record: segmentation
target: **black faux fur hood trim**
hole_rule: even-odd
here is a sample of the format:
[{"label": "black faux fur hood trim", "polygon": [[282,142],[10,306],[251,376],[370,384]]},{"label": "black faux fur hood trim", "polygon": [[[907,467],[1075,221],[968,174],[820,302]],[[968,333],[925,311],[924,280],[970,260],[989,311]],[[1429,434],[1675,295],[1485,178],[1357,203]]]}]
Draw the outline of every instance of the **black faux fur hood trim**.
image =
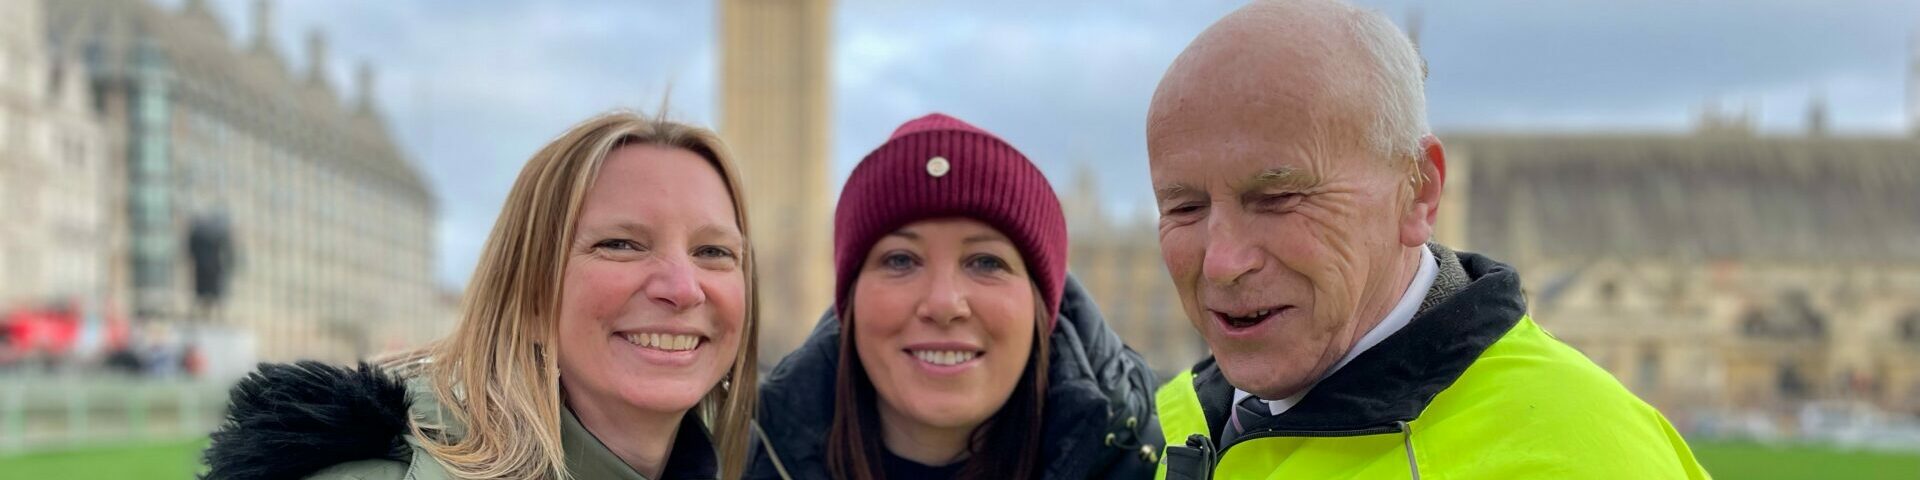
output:
[{"label": "black faux fur hood trim", "polygon": [[261,364],[259,370],[245,377],[233,388],[225,421],[211,436],[211,445],[203,455],[209,469],[201,479],[298,479],[339,463],[371,459],[409,460],[411,451],[403,436],[408,432],[409,399],[403,381],[364,362],[353,368],[339,367],[313,361],[303,361],[292,364]]}]

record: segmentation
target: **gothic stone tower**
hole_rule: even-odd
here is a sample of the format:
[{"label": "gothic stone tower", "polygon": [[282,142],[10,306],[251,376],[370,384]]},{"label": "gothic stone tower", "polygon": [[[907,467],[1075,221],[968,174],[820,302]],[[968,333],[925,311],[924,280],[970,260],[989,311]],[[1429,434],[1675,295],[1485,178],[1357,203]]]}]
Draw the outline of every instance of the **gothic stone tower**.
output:
[{"label": "gothic stone tower", "polygon": [[768,364],[797,347],[814,325],[819,313],[831,304],[831,216],[828,186],[830,128],[829,67],[831,0],[723,0],[719,2],[721,106],[720,131],[732,148],[743,171],[759,278],[761,357]]}]

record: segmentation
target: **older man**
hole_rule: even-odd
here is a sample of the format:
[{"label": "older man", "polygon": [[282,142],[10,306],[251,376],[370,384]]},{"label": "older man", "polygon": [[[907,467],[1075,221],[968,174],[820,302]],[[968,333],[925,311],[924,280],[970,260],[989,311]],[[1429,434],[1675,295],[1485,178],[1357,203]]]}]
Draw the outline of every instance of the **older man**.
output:
[{"label": "older man", "polygon": [[1162,474],[1168,478],[1631,478],[1702,478],[1706,476],[1668,421],[1581,354],[1553,338],[1528,318],[1516,271],[1491,259],[1429,243],[1445,178],[1444,149],[1425,125],[1422,63],[1407,38],[1379,14],[1330,0],[1256,1],[1210,26],[1175,60],[1153,96],[1147,129],[1152,181],[1159,209],[1162,252],[1188,317],[1214,355],[1164,386],[1157,397],[1167,445]]}]

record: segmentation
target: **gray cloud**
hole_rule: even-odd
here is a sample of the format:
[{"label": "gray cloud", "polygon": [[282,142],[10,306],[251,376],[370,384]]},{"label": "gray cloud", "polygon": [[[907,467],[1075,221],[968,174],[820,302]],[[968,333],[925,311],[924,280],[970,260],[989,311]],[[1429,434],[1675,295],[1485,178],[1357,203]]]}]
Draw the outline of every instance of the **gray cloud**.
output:
[{"label": "gray cloud", "polygon": [[1907,34],[1920,23],[1920,4],[1885,0],[1708,2],[1524,2],[1481,0],[1427,6],[1423,47],[1432,69],[1429,93],[1434,124],[1445,127],[1503,127],[1608,128],[1685,127],[1697,106],[1714,98],[1736,106],[1758,101],[1766,128],[1799,129],[1809,95],[1822,90],[1832,105],[1836,125],[1844,129],[1885,132],[1899,129]]},{"label": "gray cloud", "polygon": [[[528,156],[569,125],[595,113],[621,107],[656,109],[669,84],[675,116],[707,124],[713,118],[712,7],[696,3],[448,1],[414,2],[345,0],[320,2],[276,1],[276,33],[283,51],[297,65],[305,65],[305,34],[314,27],[327,32],[334,84],[345,86],[355,63],[366,58],[378,70],[377,95],[392,131],[426,174],[441,201],[437,278],[448,286],[464,284],[508,188]],[[239,38],[250,38],[251,28],[233,20],[250,18],[251,0],[222,0],[213,2]]]},{"label": "gray cloud", "polygon": [[[1822,90],[1832,106],[1833,124],[1842,131],[1885,133],[1904,128],[1906,36],[1920,23],[1920,3],[1892,0],[1615,1],[1539,2],[1512,0],[1362,1],[1401,22],[1416,4],[1423,12],[1423,52],[1430,62],[1430,114],[1436,129],[1684,130],[1701,103],[1716,97],[1735,105],[1757,101],[1767,130],[1797,130],[1809,94]],[[670,82],[679,116],[704,123],[714,120],[714,8],[699,2],[279,1],[280,5],[280,43],[296,57],[306,28],[321,27],[333,39],[335,78],[344,82],[354,59],[369,58],[381,71],[379,94],[396,133],[420,162],[443,200],[440,279],[451,285],[463,283],[506,190],[526,156],[570,123],[615,106],[653,107]],[[1078,170],[1094,174],[1109,204],[1148,208],[1143,131],[1146,103],[1163,69],[1196,33],[1242,2],[1210,0],[1090,2],[841,0],[836,19],[833,156],[839,177],[899,123],[929,111],[945,111],[999,133],[1034,158],[1059,187],[1069,186]],[[245,18],[245,0],[217,0],[228,18]]]}]

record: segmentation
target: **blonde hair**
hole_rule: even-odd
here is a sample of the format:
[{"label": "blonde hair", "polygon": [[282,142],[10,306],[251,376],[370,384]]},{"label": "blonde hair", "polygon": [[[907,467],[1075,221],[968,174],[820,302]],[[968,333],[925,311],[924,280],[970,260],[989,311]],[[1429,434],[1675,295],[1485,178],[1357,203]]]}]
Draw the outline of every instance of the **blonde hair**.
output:
[{"label": "blonde hair", "polygon": [[383,360],[399,375],[428,377],[435,395],[465,435],[448,435],[430,419],[414,418],[410,426],[421,447],[457,477],[483,479],[524,478],[568,478],[561,442],[561,395],[556,354],[558,308],[566,253],[584,197],[609,153],[622,146],[640,144],[686,149],[710,161],[731,193],[739,231],[748,240],[742,262],[747,301],[743,339],[725,382],[711,390],[695,409],[712,431],[724,478],[738,478],[744,471],[750,419],[756,407],[757,285],[743,186],[723,140],[712,130],[622,110],[600,115],[573,126],[534,155],[519,174],[486,243],[462,302],[460,321],[451,335],[420,349]]}]

